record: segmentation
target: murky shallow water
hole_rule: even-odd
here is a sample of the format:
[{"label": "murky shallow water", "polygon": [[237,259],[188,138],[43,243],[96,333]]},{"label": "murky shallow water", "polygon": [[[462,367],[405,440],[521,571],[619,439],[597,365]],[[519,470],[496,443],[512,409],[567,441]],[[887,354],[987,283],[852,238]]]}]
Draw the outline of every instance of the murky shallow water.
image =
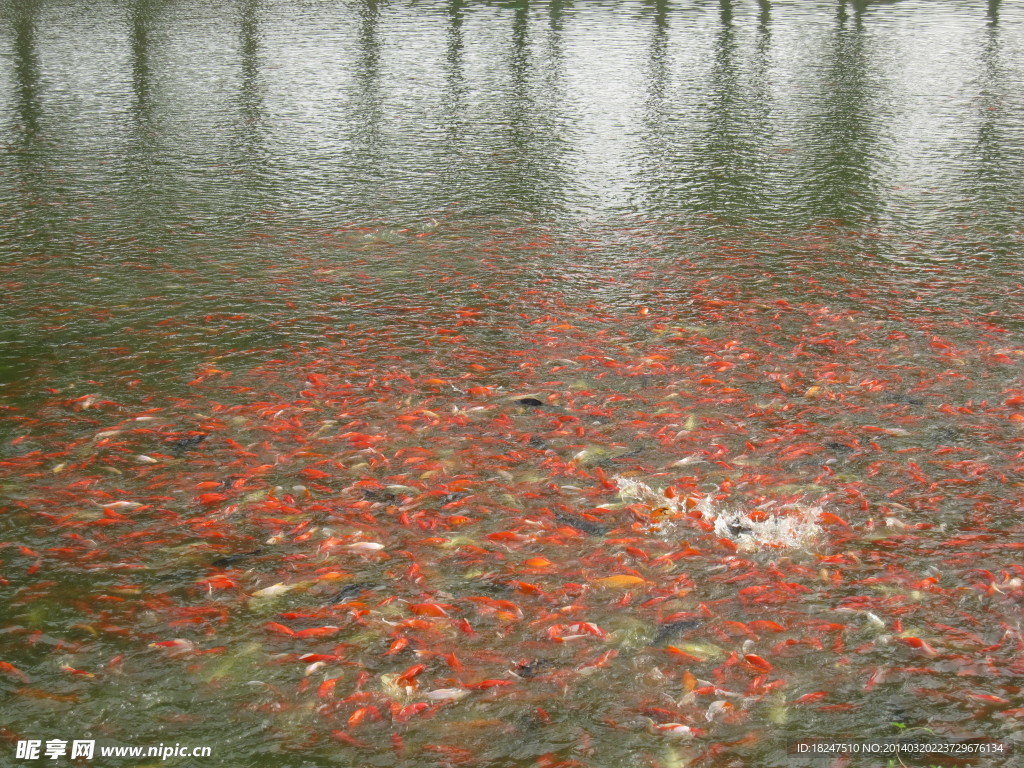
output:
[{"label": "murky shallow water", "polygon": [[[210,745],[212,759],[108,759],[111,765],[297,766],[824,765],[786,752],[800,738],[1022,738],[1021,481],[1024,423],[1020,294],[1021,12],[1011,8],[901,3],[869,5],[463,4],[370,5],[241,2],[227,9],[182,3],[98,3],[79,13],[56,1],[5,5],[0,112],[4,127],[0,463],[2,502],[2,723],[6,739],[93,738],[103,745]],[[746,529],[787,508],[813,510],[818,533],[791,547],[753,546]],[[1005,754],[975,764],[1013,764]],[[620,482],[650,489],[622,495]]]}]

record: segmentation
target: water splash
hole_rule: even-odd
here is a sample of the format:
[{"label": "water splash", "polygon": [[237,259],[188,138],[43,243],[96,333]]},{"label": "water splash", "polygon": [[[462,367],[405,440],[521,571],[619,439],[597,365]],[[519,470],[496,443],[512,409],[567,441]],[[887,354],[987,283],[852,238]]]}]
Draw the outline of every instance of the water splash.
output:
[{"label": "water splash", "polygon": [[704,519],[714,524],[714,531],[717,536],[734,541],[741,550],[752,551],[768,548],[804,548],[812,545],[822,531],[818,521],[823,512],[821,506],[798,504],[782,504],[770,501],[747,510],[738,510],[724,507],[715,502],[711,493],[698,500],[688,497],[667,497],[664,492],[653,488],[642,481],[630,478],[615,477],[621,498],[628,503],[637,502],[651,506],[657,513],[654,528],[657,532],[666,535],[675,533],[693,511],[699,512]]}]

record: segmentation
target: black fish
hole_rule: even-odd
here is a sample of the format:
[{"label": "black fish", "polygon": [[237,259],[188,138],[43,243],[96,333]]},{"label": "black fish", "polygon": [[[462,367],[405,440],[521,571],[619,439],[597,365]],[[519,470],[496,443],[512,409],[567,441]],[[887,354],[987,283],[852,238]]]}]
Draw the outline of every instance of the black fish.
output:
[{"label": "black fish", "polygon": [[839,442],[825,442],[825,447],[834,452],[834,453],[848,455],[856,452],[856,448]]},{"label": "black fish", "polygon": [[207,439],[208,434],[200,434],[193,436],[174,440],[170,442],[172,452],[179,456],[185,452],[195,449]]},{"label": "black fish", "polygon": [[676,621],[670,622],[660,625],[652,643],[653,647],[660,647],[666,644],[670,640],[674,638],[688,633],[702,626],[706,621],[699,619],[683,619]]},{"label": "black fish", "polygon": [[210,565],[217,568],[224,568],[229,566],[238,561],[257,555],[262,554],[264,550],[258,548],[257,550],[229,555],[213,560]]},{"label": "black fish", "polygon": [[737,523],[731,523],[726,526],[732,536],[737,536],[745,534],[752,534],[753,532],[751,528]]},{"label": "black fish", "polygon": [[576,529],[591,535],[602,536],[607,534],[610,529],[602,525],[564,512],[554,511],[554,517],[558,522]]},{"label": "black fish", "polygon": [[521,405],[529,407],[542,407],[546,404],[544,402],[536,398],[530,397],[525,397],[516,400],[515,402]]},{"label": "black fish", "polygon": [[332,605],[345,602],[357,596],[363,592],[379,588],[378,586],[367,582],[356,582],[346,586],[328,600],[327,603]]},{"label": "black fish", "polygon": [[382,489],[362,489],[361,492],[364,498],[369,501],[387,504],[392,504],[398,500],[398,496],[390,491]]},{"label": "black fish", "polygon": [[530,662],[520,662],[513,671],[516,675],[523,679],[530,679],[546,668],[552,666],[552,661],[545,659],[540,659]]}]

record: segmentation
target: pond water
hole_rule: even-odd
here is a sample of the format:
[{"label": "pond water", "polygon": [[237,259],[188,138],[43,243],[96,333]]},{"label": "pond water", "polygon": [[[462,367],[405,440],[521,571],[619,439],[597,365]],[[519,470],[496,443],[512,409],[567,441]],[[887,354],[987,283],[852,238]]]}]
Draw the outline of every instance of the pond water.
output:
[{"label": "pond water", "polygon": [[[331,0],[6,0],[0,4],[0,730],[3,765],[18,764],[17,741],[94,739],[97,766],[475,766],[501,768],[910,765],[1013,765],[1024,745],[1024,270],[1024,7],[1014,3],[950,2],[338,2]],[[905,740],[902,753],[809,758],[795,743],[812,739]],[[101,757],[100,747],[174,745],[211,748],[209,757]],[[984,755],[913,752],[913,742],[947,745],[978,739],[1001,750]]]}]

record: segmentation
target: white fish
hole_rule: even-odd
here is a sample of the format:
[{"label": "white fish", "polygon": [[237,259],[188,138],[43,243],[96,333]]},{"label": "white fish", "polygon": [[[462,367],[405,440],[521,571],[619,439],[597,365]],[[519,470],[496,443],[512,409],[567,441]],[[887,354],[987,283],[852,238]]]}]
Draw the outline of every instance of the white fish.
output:
[{"label": "white fish", "polygon": [[432,700],[458,700],[463,698],[469,694],[468,690],[457,688],[445,688],[426,692],[422,695],[426,698]]},{"label": "white fish", "polygon": [[868,611],[864,611],[864,614],[870,623],[874,626],[879,629],[885,629],[885,624],[882,619],[872,612]]},{"label": "white fish", "polygon": [[369,552],[384,550],[384,545],[376,542],[358,542],[346,545],[343,548],[358,552]]},{"label": "white fish", "polygon": [[697,463],[706,463],[702,456],[694,455],[689,455],[669,465],[673,467],[682,467]]},{"label": "white fish", "polygon": [[256,598],[268,598],[283,594],[293,589],[298,585],[294,584],[286,584],[282,582],[256,591],[252,593],[251,597]]},{"label": "white fish", "polygon": [[724,700],[719,700],[714,702],[709,706],[705,715],[707,721],[711,722],[717,716],[728,710],[733,708],[732,703]]}]

